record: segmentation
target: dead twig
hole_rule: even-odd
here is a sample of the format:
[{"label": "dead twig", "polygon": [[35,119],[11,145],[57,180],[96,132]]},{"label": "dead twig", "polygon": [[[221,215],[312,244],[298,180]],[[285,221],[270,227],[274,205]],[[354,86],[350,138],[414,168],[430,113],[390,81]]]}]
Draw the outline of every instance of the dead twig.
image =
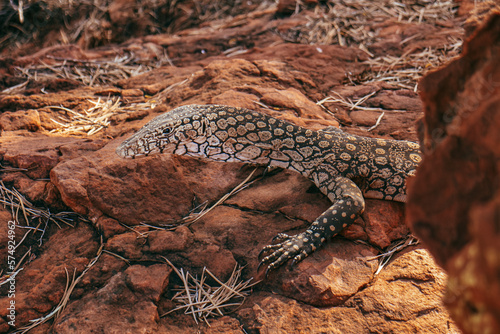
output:
[{"label": "dead twig", "polygon": [[[337,103],[345,107],[348,107],[349,110],[358,110],[373,111],[382,112],[389,111],[381,108],[365,107],[360,105],[365,102],[372,96],[377,92],[372,92],[357,100],[353,101],[350,99],[345,97],[334,91],[331,92],[337,96],[329,96],[318,102],[316,104],[324,107],[323,104],[328,103]],[[404,110],[389,110],[395,112],[407,112]]]},{"label": "dead twig", "polygon": [[381,112],[383,113],[378,117],[376,122],[375,125],[374,125],[368,129],[367,130],[367,131],[371,131],[375,129],[380,123],[382,119],[385,114],[385,112]]},{"label": "dead twig", "polygon": [[[1,180],[0,183],[0,202],[4,207],[10,209],[13,221],[16,229],[27,230],[23,235],[21,240],[17,241],[15,247],[16,251],[24,243],[30,234],[40,233],[39,244],[41,245],[45,234],[48,228],[50,223],[55,223],[60,229],[62,224],[73,227],[75,223],[75,217],[85,221],[86,219],[75,213],[71,212],[61,212],[53,214],[49,210],[36,207],[14,188],[8,189]],[[17,263],[15,269],[10,271],[17,272],[22,270],[25,260],[30,261],[31,251],[31,246]],[[0,277],[0,285],[3,284],[13,276],[4,275]],[[29,225],[34,222],[36,225]]]},{"label": "dead twig", "polygon": [[[185,309],[185,314],[191,314],[197,324],[202,320],[209,324],[207,318],[215,316],[222,316],[228,313],[226,309],[240,306],[250,293],[249,289],[259,282],[250,283],[252,279],[245,281],[241,281],[241,272],[243,268],[236,265],[229,279],[225,282],[220,281],[217,277],[204,267],[200,279],[194,277],[188,272],[184,272],[183,268],[177,269],[167,258],[162,257],[172,268],[183,282],[183,286],[179,290],[172,299],[177,302],[183,304],[160,316],[162,317],[174,311]],[[212,278],[219,286],[211,286],[205,282],[208,276]]]},{"label": "dead twig", "polygon": [[221,204],[231,196],[242,190],[250,185],[254,181],[249,182],[258,168],[255,168],[248,176],[247,178],[234,188],[228,193],[221,197],[217,202],[207,209],[204,207],[201,212],[196,213],[192,213],[186,217],[181,220],[182,224],[188,226],[198,221],[205,215],[216,207]]},{"label": "dead twig", "polygon": [[57,319],[65,308],[73,291],[76,286],[81,280],[86,273],[92,268],[99,259],[103,251],[104,243],[101,237],[101,244],[96,255],[93,260],[89,263],[78,277],[76,277],[76,267],[74,270],[73,275],[71,281],[68,270],[65,268],[67,279],[65,289],[62,297],[59,303],[51,312],[44,316],[36,319],[31,320],[32,324],[25,326],[21,327],[13,333],[26,333],[32,329],[52,319],[57,320]]},{"label": "dead twig", "polygon": [[381,271],[389,262],[393,256],[395,254],[410,246],[416,245],[420,242],[417,238],[412,235],[408,235],[406,239],[399,241],[388,247],[388,250],[385,252],[376,256],[371,257],[367,259],[369,261],[378,259],[379,263],[378,267],[374,275],[378,275]]}]

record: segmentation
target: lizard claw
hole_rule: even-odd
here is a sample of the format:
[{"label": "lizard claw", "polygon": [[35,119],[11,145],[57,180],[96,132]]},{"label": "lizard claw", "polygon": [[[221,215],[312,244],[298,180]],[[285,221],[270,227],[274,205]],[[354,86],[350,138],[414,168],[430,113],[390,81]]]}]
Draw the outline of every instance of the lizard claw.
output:
[{"label": "lizard claw", "polygon": [[287,240],[290,239],[290,236],[284,233],[279,233],[271,240],[274,242],[282,243]]},{"label": "lizard claw", "polygon": [[269,273],[271,269],[269,266],[268,266],[265,272],[265,278],[267,278]]},{"label": "lizard claw", "polygon": [[259,258],[264,253],[270,252],[272,253],[265,257],[260,261],[257,271],[263,266],[267,265],[266,274],[266,278],[270,271],[276,269],[292,258],[292,261],[290,267],[292,268],[310,254],[316,250],[316,248],[320,246],[322,242],[322,238],[315,238],[310,234],[306,232],[293,236],[289,236],[282,234],[278,235],[276,239],[283,239],[285,235],[286,239],[281,243],[265,246],[259,254]]},{"label": "lizard claw", "polygon": [[264,254],[270,251],[274,251],[280,248],[281,246],[281,244],[271,244],[273,245],[268,245],[262,248],[263,249],[259,252],[258,256],[259,260],[262,256]]},{"label": "lizard claw", "polygon": [[[260,270],[261,266],[265,264],[265,263],[261,261],[258,266],[257,268],[257,272]],[[266,271],[266,278],[267,276],[267,269]]]}]

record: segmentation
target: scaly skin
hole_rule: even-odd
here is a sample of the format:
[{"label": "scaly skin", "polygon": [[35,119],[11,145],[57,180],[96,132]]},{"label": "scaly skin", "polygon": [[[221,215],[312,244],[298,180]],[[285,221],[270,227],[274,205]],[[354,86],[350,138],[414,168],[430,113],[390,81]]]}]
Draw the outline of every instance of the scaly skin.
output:
[{"label": "scaly skin", "polygon": [[266,274],[292,258],[292,265],[300,261],[320,247],[327,239],[332,237],[351,224],[365,209],[364,197],[404,202],[406,198],[406,177],[413,175],[421,158],[418,144],[412,142],[369,138],[347,134],[337,129],[313,131],[248,109],[214,105],[190,105],[177,108],[154,119],[116,149],[118,156],[131,158],[157,153],[169,153],[199,157],[215,161],[242,162],[286,168],[300,173],[310,179],[332,202],[332,206],[316,219],[305,232],[292,236],[280,233],[276,238],[278,243],[266,246],[260,253],[270,254],[263,258],[259,266],[267,265]]}]

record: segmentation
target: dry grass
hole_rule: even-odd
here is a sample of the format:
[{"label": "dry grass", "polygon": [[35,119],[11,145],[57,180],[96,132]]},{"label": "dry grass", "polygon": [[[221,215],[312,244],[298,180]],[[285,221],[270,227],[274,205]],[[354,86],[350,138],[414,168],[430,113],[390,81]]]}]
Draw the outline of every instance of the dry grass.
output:
[{"label": "dry grass", "polygon": [[158,61],[140,62],[131,54],[127,54],[122,56],[107,60],[96,60],[90,61],[66,59],[56,59],[56,64],[49,64],[43,63],[29,66],[22,68],[17,66],[18,76],[30,81],[49,80],[53,80],[58,78],[76,81],[90,87],[104,86],[113,84],[120,80],[129,78],[152,70],[161,66],[166,63],[172,63],[166,54],[160,55]]},{"label": "dry grass", "polygon": [[128,112],[155,108],[157,104],[157,99],[153,98],[146,102],[142,103],[135,103],[127,105],[121,105],[119,98],[110,98],[104,99],[98,98],[97,101],[88,100],[93,106],[79,112],[75,110],[60,106],[49,106],[48,108],[59,110],[61,113],[57,114],[57,119],[51,118],[51,120],[58,126],[49,132],[66,135],[79,136],[91,136],[106,128],[111,124],[110,119],[114,116]]},{"label": "dry grass", "polygon": [[59,126],[49,132],[56,133],[67,135],[85,135],[90,136],[109,126],[110,124],[109,118],[120,111],[120,99],[109,99],[102,102],[100,98],[96,101],[88,101],[94,105],[81,113],[65,107],[50,106],[49,108],[61,110],[66,112],[66,115],[58,115],[58,120],[51,118],[52,121]]},{"label": "dry grass", "polygon": [[461,50],[462,41],[457,39],[451,39],[450,44],[435,49],[427,48],[423,51],[406,54],[399,57],[389,55],[368,59],[365,63],[370,65],[371,71],[366,73],[361,80],[361,82],[369,82],[382,81],[399,87],[417,92],[418,88],[418,80],[430,70],[438,67],[442,64],[458,56]]},{"label": "dry grass", "polygon": [[74,271],[71,280],[68,270],[65,268],[67,278],[66,283],[65,289],[62,297],[59,303],[51,312],[44,316],[36,319],[30,320],[32,324],[21,327],[13,333],[20,333],[20,334],[29,332],[32,329],[52,319],[56,320],[64,310],[75,287],[81,280],[86,273],[92,268],[99,259],[103,251],[104,243],[101,237],[101,244],[95,257],[89,263],[78,277],[76,277],[76,268]]},{"label": "dry grass", "polygon": [[395,254],[410,246],[418,245],[419,241],[417,238],[412,235],[408,235],[405,239],[396,241],[391,244],[385,252],[373,257],[372,257],[367,260],[374,260],[378,259],[379,262],[377,270],[373,275],[378,275],[383,268],[387,265],[393,256]]},{"label": "dry grass", "polygon": [[[30,81],[47,80],[53,80],[59,78],[69,79],[78,81],[89,86],[97,86],[113,84],[118,80],[147,72],[162,65],[164,61],[168,62],[166,55],[164,59],[150,65],[139,64],[124,58],[116,59],[108,62],[104,61],[84,62],[65,60],[61,63],[56,65],[34,65],[24,68],[17,68],[19,75],[27,80],[23,83],[0,92],[0,95],[19,94],[25,90]],[[86,136],[94,135],[111,124],[110,120],[114,115],[135,111],[155,108],[157,104],[162,102],[167,94],[177,87],[187,82],[187,79],[170,86],[149,99],[145,102],[122,105],[119,98],[99,99],[95,101],[89,100],[92,106],[83,110],[75,110],[60,106],[48,106],[48,108],[55,109],[60,112],[52,120],[57,126],[49,132],[67,135]],[[71,63],[84,64],[72,66]]]},{"label": "dry grass", "polygon": [[391,20],[396,20],[400,22],[416,23],[444,21],[455,17],[456,5],[454,1],[445,1],[405,0],[401,1],[381,0],[346,0],[330,3],[326,6],[318,6],[314,9],[314,13],[307,17],[308,23],[302,26],[298,26],[288,32],[288,41],[305,44],[338,44],[342,46],[356,46],[362,49],[374,43],[378,38],[376,25]]},{"label": "dry grass", "polygon": [[186,217],[184,217],[179,223],[188,226],[196,222],[209,212],[233,195],[246,188],[258,179],[250,181],[258,168],[255,168],[248,176],[248,177],[234,188],[228,193],[223,196],[215,203],[211,206],[207,208],[206,204],[201,205],[201,211],[196,213],[192,212]]},{"label": "dry grass", "polygon": [[[34,236],[30,239],[30,243],[37,241],[39,246],[41,246],[47,229],[51,223],[56,224],[60,229],[62,224],[73,227],[77,219],[85,221],[84,218],[72,212],[61,212],[53,214],[47,209],[42,209],[36,207],[14,188],[7,188],[1,180],[0,183],[0,203],[11,211],[12,217],[15,223],[16,230],[25,231],[21,240],[16,243],[17,250],[23,243],[27,241],[30,235]],[[0,286],[11,280],[21,270],[26,261],[30,261],[31,257],[31,245],[20,260],[16,261],[16,268],[12,271],[15,273],[11,275],[4,275],[0,277]]]},{"label": "dry grass", "polygon": [[[182,281],[183,285],[176,290],[178,291],[171,299],[183,305],[181,305],[162,315],[161,317],[178,310],[185,310],[184,314],[191,314],[197,324],[202,320],[209,324],[207,317],[221,316],[225,315],[241,305],[250,293],[250,288],[259,282],[251,283],[251,279],[244,281],[241,280],[241,272],[243,268],[236,265],[230,277],[225,283],[221,281],[213,274],[209,270],[204,267],[200,278],[194,277],[188,272],[184,272],[183,268],[177,269],[167,258],[162,257],[173,269]],[[218,286],[211,286],[205,282],[210,278],[216,282]]]},{"label": "dry grass", "polygon": [[[289,30],[283,37],[290,42],[308,44],[334,44],[357,47],[366,53],[370,58],[365,62],[371,69],[363,77],[352,79],[354,84],[377,81],[383,81],[399,87],[416,91],[418,79],[430,69],[435,68],[459,54],[462,44],[462,40],[449,37],[448,43],[438,47],[412,51],[399,57],[388,55],[376,56],[369,50],[372,45],[380,40],[378,34],[381,26],[388,21],[418,24],[425,23],[434,24],[439,21],[445,21],[454,19],[457,6],[455,1],[406,0],[400,1],[378,0],[373,1],[365,0],[349,0],[332,2],[327,6],[317,6],[312,14],[307,16],[308,23]],[[404,45],[414,39],[421,39],[426,37],[418,34],[408,38],[400,43]]]},{"label": "dry grass", "polygon": [[[322,100],[317,102],[316,104],[322,107],[327,110],[323,105],[326,103],[336,103],[340,105],[349,109],[350,111],[355,110],[376,111],[381,112],[388,111],[381,108],[365,107],[361,105],[371,97],[377,93],[373,92],[357,100],[353,101],[350,99],[345,97],[334,91],[332,91],[333,95],[329,96]],[[407,112],[404,110],[390,110],[396,112]]]},{"label": "dry grass", "polygon": [[30,82],[50,82],[59,79],[63,79],[77,82],[90,87],[113,86],[120,80],[125,79],[148,72],[167,64],[173,65],[167,54],[165,53],[157,56],[157,60],[143,61],[136,59],[133,54],[128,54],[110,59],[95,60],[91,61],[55,58],[51,56],[46,57],[53,58],[56,62],[52,64],[44,63],[42,60],[40,64],[29,65],[25,67],[16,67],[16,77],[26,80],[19,84],[0,91],[0,95],[21,94],[28,88]]},{"label": "dry grass", "polygon": [[[0,49],[9,48],[15,49],[21,45],[29,43],[48,46],[55,44],[78,44],[87,49],[112,43],[119,43],[131,37],[136,36],[164,33],[172,33],[208,22],[242,14],[263,4],[269,6],[274,1],[248,0],[190,0],[186,1],[172,0],[154,0],[128,1],[118,8],[113,7],[113,0],[26,0],[22,1],[5,1],[4,6],[0,5]],[[118,20],[113,21],[118,11],[126,20],[126,24]],[[47,35],[52,44],[47,45]]]},{"label": "dry grass", "polygon": [[89,136],[98,132],[110,124],[109,119],[116,111],[119,105],[119,98],[115,100],[111,99],[104,102],[103,103],[100,98],[96,101],[89,100],[94,106],[80,113],[65,107],[50,106],[50,108],[66,111],[69,117],[66,117],[62,115],[58,115],[58,120],[52,119],[51,120],[56,123],[59,127],[50,131],[52,133],[58,133],[68,135],[87,135]]},{"label": "dry grass", "polygon": [[29,224],[35,222],[37,225],[36,229],[38,229],[42,224],[45,225],[51,222],[55,223],[60,229],[62,223],[73,227],[76,218],[82,219],[84,218],[72,212],[61,212],[54,214],[47,209],[42,209],[36,207],[14,188],[7,188],[1,180],[0,182],[0,203],[11,210],[12,215],[16,222],[20,221],[19,217],[22,217],[26,223],[26,227],[33,227]]}]

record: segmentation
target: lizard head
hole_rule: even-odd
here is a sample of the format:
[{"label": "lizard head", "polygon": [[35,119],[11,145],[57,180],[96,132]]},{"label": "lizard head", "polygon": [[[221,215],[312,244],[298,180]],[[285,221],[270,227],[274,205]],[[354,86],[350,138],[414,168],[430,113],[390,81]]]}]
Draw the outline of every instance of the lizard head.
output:
[{"label": "lizard head", "polygon": [[[167,153],[188,154],[190,148],[193,149],[207,140],[208,122],[203,106],[191,105],[177,108],[169,112],[156,117],[145,125],[135,134],[126,140],[117,147],[116,152],[120,157],[127,158],[134,158],[140,156],[145,156],[158,153]],[[176,152],[180,150],[184,149],[187,152]]]}]

